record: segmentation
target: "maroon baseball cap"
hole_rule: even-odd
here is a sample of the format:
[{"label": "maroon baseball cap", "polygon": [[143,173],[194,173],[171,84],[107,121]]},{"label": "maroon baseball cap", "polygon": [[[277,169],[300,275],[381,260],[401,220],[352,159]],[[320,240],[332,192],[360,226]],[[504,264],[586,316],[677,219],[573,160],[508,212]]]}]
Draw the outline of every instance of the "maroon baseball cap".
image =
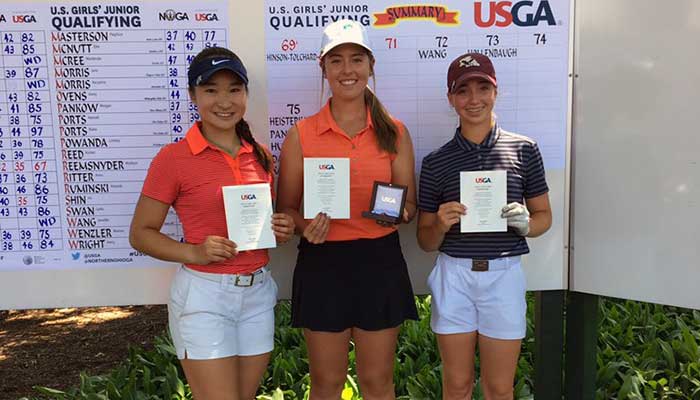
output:
[{"label": "maroon baseball cap", "polygon": [[469,79],[480,78],[488,81],[497,87],[497,81],[494,67],[490,59],[485,55],[478,53],[467,53],[458,57],[452,61],[449,67],[447,77],[447,85],[449,94],[453,92]]}]

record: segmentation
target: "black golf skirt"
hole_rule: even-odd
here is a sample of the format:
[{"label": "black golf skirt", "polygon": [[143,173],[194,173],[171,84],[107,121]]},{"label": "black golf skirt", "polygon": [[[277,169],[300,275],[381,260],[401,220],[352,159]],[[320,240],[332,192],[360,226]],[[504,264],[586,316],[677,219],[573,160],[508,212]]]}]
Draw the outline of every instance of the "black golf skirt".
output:
[{"label": "black golf skirt", "polygon": [[340,332],[353,327],[373,331],[396,327],[407,319],[417,319],[417,311],[406,263],[401,250],[398,231],[375,239],[361,239],[345,241],[333,241],[320,244],[312,244],[302,238],[298,247],[299,251],[293,279],[292,312],[292,325],[317,331]]}]

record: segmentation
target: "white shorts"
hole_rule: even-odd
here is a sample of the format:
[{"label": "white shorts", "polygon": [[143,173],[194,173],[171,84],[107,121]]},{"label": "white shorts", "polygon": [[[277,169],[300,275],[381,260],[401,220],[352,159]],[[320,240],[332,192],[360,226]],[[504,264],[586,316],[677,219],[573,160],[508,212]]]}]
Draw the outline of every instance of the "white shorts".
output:
[{"label": "white shorts", "polygon": [[[263,354],[272,351],[274,343],[274,307],[276,303],[278,288],[267,267],[256,271],[252,281],[247,280],[251,277],[242,276],[237,280],[237,275],[198,272],[183,266],[177,272],[172,282],[168,306],[169,328],[177,354],[178,359],[213,359],[239,355],[243,356]],[[239,286],[251,283],[251,286]]]},{"label": "white shorts", "polygon": [[489,260],[489,271],[472,271],[472,260],[468,258],[456,258],[440,252],[435,266],[428,278],[428,285],[432,293],[431,308],[431,329],[438,334],[467,333],[477,331],[482,335],[497,339],[511,340],[524,338],[526,333],[526,282],[519,256]]}]

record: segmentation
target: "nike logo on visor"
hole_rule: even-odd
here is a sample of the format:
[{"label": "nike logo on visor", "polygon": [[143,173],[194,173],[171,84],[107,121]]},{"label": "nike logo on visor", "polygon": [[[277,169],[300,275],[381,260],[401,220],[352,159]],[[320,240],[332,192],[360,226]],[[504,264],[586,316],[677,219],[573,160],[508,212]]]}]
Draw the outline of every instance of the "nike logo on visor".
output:
[{"label": "nike logo on visor", "polygon": [[225,59],[221,60],[212,60],[212,66],[215,66],[225,62],[226,62],[230,61],[228,59]]}]

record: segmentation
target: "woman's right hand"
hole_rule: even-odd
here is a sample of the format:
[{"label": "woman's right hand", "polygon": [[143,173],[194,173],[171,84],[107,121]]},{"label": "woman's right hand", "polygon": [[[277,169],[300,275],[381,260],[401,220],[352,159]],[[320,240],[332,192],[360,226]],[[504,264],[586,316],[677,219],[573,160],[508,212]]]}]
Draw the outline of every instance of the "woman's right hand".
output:
[{"label": "woman's right hand", "polygon": [[461,216],[466,215],[467,207],[460,203],[455,201],[440,204],[438,211],[436,223],[439,229],[442,233],[446,233],[450,230],[451,226],[460,221]]},{"label": "woman's right hand", "polygon": [[319,244],[325,242],[330,226],[330,218],[324,213],[318,213],[314,219],[307,225],[302,234],[305,239],[309,242],[313,244]]},{"label": "woman's right hand", "polygon": [[192,264],[201,265],[206,265],[211,263],[224,261],[233,257],[238,254],[236,243],[224,237],[216,236],[207,236],[204,242],[192,246],[191,249],[190,259]]}]

